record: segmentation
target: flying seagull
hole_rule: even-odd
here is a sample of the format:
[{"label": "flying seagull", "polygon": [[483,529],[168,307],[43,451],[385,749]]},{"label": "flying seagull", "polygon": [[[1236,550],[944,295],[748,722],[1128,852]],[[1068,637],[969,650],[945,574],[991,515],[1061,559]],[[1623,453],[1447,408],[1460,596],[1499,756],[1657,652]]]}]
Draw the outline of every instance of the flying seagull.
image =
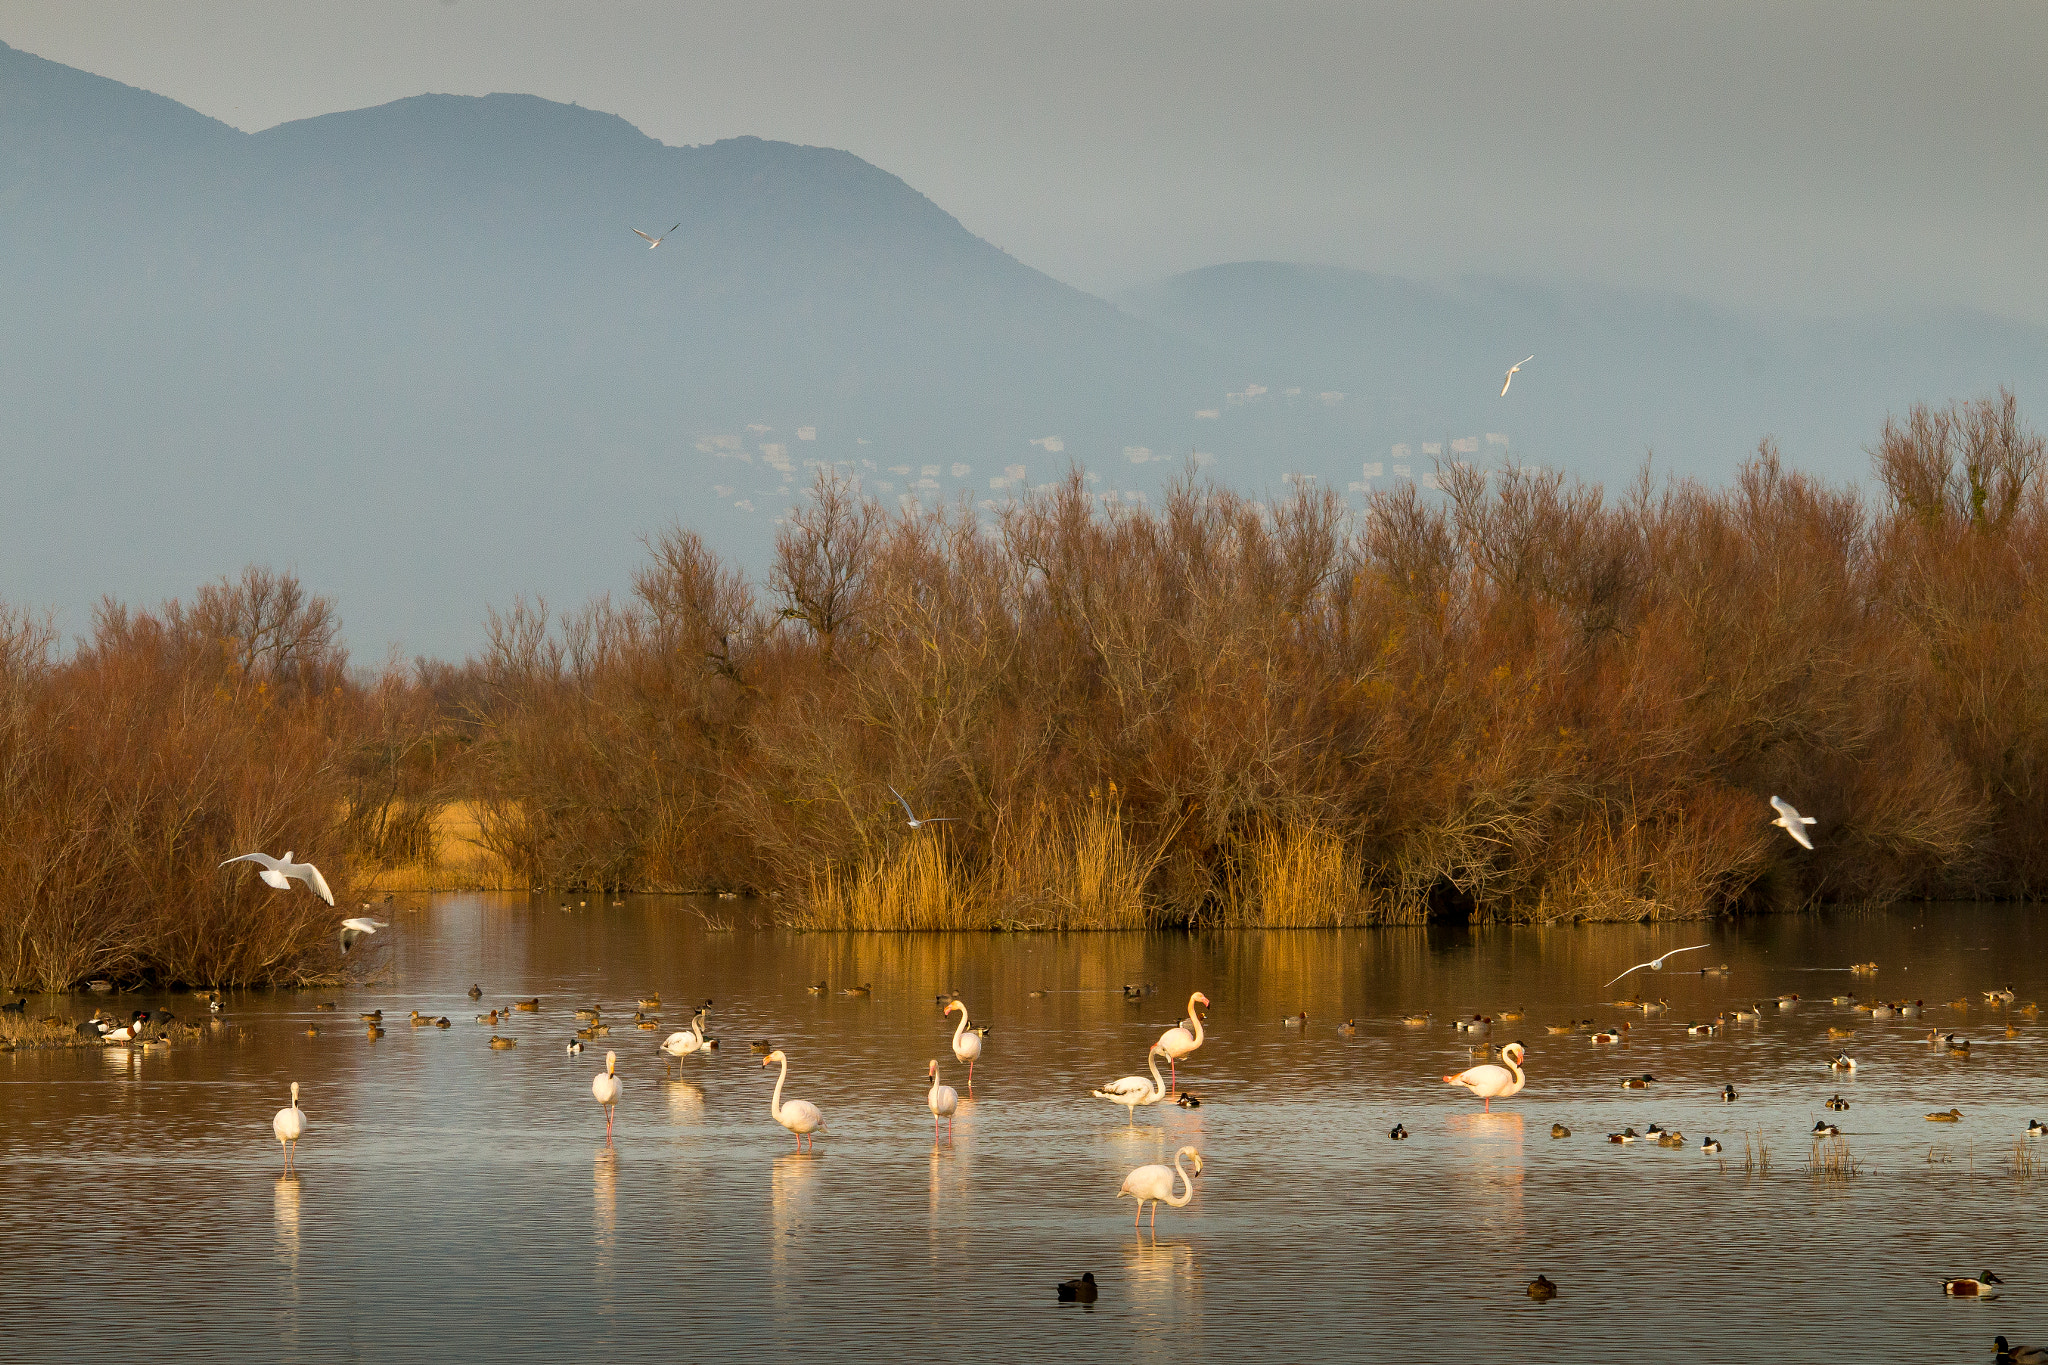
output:
[{"label": "flying seagull", "polygon": [[889,789],[903,807],[908,818],[909,828],[914,829],[933,823],[955,822],[956,817],[930,817],[920,820],[900,792],[890,786]]},{"label": "flying seagull", "polygon": [[1505,396],[1512,381],[1513,376],[1521,368],[1534,358],[1532,354],[1523,361],[1511,367],[1506,371],[1501,396]]},{"label": "flying seagull", "polygon": [[224,867],[235,861],[250,861],[258,863],[262,867],[261,878],[266,884],[278,889],[289,889],[289,880],[295,878],[302,881],[332,907],[334,903],[333,896],[317,867],[310,863],[292,863],[293,854],[289,849],[283,859],[277,859],[260,852],[254,852],[226,860],[220,866]]},{"label": "flying seagull", "polygon": [[1690,951],[1709,946],[1707,943],[1673,950],[1656,959],[1632,967],[1607,983],[1606,986],[1611,986],[1631,973],[1646,967],[1654,971],[1661,971],[1667,958],[1683,951]]},{"label": "flying seagull", "polygon": [[638,229],[631,229],[635,234],[649,243],[650,250],[657,247],[680,226],[679,222],[660,237],[652,237]]},{"label": "flying seagull", "polygon": [[1809,851],[1815,849],[1804,827],[1816,824],[1817,820],[1813,817],[1804,816],[1789,803],[1774,795],[1770,799],[1770,804],[1778,813],[1778,818],[1771,823],[1785,829],[1794,840]]},{"label": "flying seagull", "polygon": [[388,926],[388,922],[377,921],[364,917],[357,917],[344,920],[340,931],[341,952],[346,955],[357,940],[374,933],[377,929]]}]

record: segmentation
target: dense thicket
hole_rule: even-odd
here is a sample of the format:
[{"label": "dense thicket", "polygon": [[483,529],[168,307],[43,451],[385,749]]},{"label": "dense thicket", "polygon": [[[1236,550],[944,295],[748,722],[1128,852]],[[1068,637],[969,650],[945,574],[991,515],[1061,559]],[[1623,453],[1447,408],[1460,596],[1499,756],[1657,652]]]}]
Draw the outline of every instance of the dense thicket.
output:
[{"label": "dense thicket", "polygon": [[[290,845],[324,860],[338,893],[355,873],[433,859],[437,809],[466,801],[486,844],[533,886],[760,890],[786,923],[855,927],[1402,922],[1442,912],[1507,917],[1664,917],[1901,894],[2027,896],[2047,884],[2048,689],[2043,448],[2006,395],[1889,421],[1874,449],[1878,499],[1786,471],[1768,442],[1725,489],[1643,477],[1620,498],[1540,470],[1445,468],[1441,498],[1405,486],[1352,513],[1332,494],[1302,491],[1271,507],[1189,479],[1154,509],[1097,500],[1080,476],[984,516],[971,508],[886,510],[828,471],[778,534],[773,572],[759,589],[680,529],[656,539],[626,601],[601,600],[556,620],[538,603],[492,615],[487,652],[467,664],[348,674],[329,604],[259,570],[149,615],[109,604],[69,656],[28,616],[0,617],[0,979],[61,983],[97,973],[256,980],[331,968],[330,913],[213,867],[230,850]],[[1811,855],[1767,824],[1773,792],[1820,818]],[[908,831],[890,788],[950,823]]]}]

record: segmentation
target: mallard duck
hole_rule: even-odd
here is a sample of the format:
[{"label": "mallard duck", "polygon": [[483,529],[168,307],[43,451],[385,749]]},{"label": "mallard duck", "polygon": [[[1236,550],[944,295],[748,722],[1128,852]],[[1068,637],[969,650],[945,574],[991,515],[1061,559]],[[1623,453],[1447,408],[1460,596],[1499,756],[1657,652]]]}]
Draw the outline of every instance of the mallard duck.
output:
[{"label": "mallard duck", "polygon": [[540,998],[536,997],[531,999],[522,1001],[515,1001],[513,1006],[515,1010],[527,1012],[537,1012],[540,1008],[541,1003]]},{"label": "mallard duck", "polygon": [[1551,1127],[1551,1138],[1556,1139],[1571,1137],[1571,1130],[1561,1123],[1554,1123]]},{"label": "mallard duck", "polygon": [[1971,1042],[1966,1039],[1951,1039],[1948,1043],[1948,1050],[1951,1055],[1967,1057],[1971,1050]]},{"label": "mallard duck", "polygon": [[489,1041],[489,1047],[500,1050],[513,1048],[517,1046],[517,1040],[500,1037],[494,1034]]},{"label": "mallard duck", "polygon": [[1398,1122],[1390,1132],[1390,1138],[1397,1141],[1406,1139],[1409,1135],[1407,1131],[1401,1123]]},{"label": "mallard duck", "polygon": [[2039,1014],[2040,1008],[2037,1002],[2029,1002],[2023,1005],[2019,1006],[2019,1012],[2029,1016],[2034,1016]]},{"label": "mallard duck", "polygon": [[1971,1003],[1965,998],[1960,998],[1947,1003],[1947,1007],[1952,1010],[1965,1012],[1971,1008]]},{"label": "mallard duck", "polygon": [[2004,1282],[1993,1273],[1986,1271],[1975,1277],[1944,1278],[1942,1282],[1944,1294],[1951,1297],[1989,1298],[1998,1296]]},{"label": "mallard duck", "polygon": [[[580,1055],[584,1050],[584,1043],[580,1039],[572,1038],[567,1043],[565,1047],[566,1054],[572,1056]],[[494,1039],[494,1045],[498,1041]]]},{"label": "mallard duck", "polygon": [[1718,1155],[1722,1150],[1722,1145],[1719,1141],[1709,1136],[1703,1140],[1700,1151],[1707,1155]]},{"label": "mallard duck", "polygon": [[1732,1084],[1724,1084],[1721,1094],[1721,1099],[1725,1102],[1733,1102],[1739,1098],[1738,1093]]},{"label": "mallard duck", "polygon": [[1817,1121],[1812,1130],[1813,1137],[1835,1137],[1840,1135],[1840,1131],[1837,1125],[1823,1121]]},{"label": "mallard duck", "polygon": [[1547,1301],[1555,1298],[1558,1292],[1557,1286],[1540,1273],[1539,1276],[1528,1284],[1526,1291],[1529,1298],[1540,1301]]},{"label": "mallard duck", "polygon": [[1962,1114],[1959,1109],[1953,1108],[1949,1111],[1928,1113],[1924,1116],[1927,1121],[1934,1122],[1954,1123],[1960,1121]]},{"label": "mallard duck", "polygon": [[1853,1072],[1857,1069],[1857,1061],[1845,1053],[1839,1053],[1828,1063],[1831,1070]]},{"label": "mallard duck", "polygon": [[2048,1124],[2044,1124],[2042,1120],[2035,1119],[2030,1121],[2026,1131],[2030,1137],[2048,1136]]},{"label": "mallard duck", "polygon": [[2048,1348],[2010,1345],[2004,1336],[2000,1335],[1994,1338],[1996,1348],[1995,1365],[2004,1365],[2008,1361],[2013,1365],[2048,1365]]},{"label": "mallard duck", "polygon": [[1607,1139],[1610,1143],[1621,1144],[1633,1143],[1640,1137],[1632,1127],[1627,1127],[1621,1132],[1608,1134]]},{"label": "mallard duck", "polygon": [[1056,1286],[1057,1297],[1059,1301],[1092,1303],[1098,1300],[1098,1287],[1091,1271],[1078,1278],[1063,1282]]},{"label": "mallard duck", "polygon": [[1653,1075],[1646,1073],[1639,1076],[1625,1078],[1620,1083],[1621,1088],[1635,1089],[1639,1090],[1647,1088],[1655,1079]]},{"label": "mallard duck", "polygon": [[1841,1097],[1839,1093],[1835,1093],[1830,1099],[1826,1101],[1824,1107],[1832,1111],[1847,1111],[1850,1107],[1850,1103]]},{"label": "mallard duck", "polygon": [[848,997],[863,997],[870,996],[872,992],[871,984],[864,984],[842,989],[841,994]]},{"label": "mallard duck", "polygon": [[1342,1036],[1355,1036],[1357,1032],[1356,1018],[1346,1020],[1338,1025],[1337,1032]]}]

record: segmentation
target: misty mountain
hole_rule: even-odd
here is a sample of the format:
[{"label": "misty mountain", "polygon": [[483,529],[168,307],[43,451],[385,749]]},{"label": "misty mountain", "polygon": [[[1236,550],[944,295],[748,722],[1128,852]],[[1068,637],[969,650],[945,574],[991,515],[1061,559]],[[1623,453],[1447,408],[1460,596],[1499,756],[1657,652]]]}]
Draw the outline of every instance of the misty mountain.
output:
[{"label": "misty mountain", "polygon": [[[1846,322],[1756,321],[1673,297],[1479,280],[1434,286],[1318,267],[1244,263],[1184,274],[1111,303],[1066,286],[1000,252],[898,178],[843,151],[740,138],[694,147],[666,147],[612,115],[522,95],[422,96],[246,134],[169,100],[0,46],[0,581],[0,602],[58,608],[74,631],[101,592],[151,601],[253,560],[290,568],[338,599],[355,648],[460,653],[480,640],[485,606],[540,593],[563,605],[625,585],[642,535],[678,519],[757,571],[812,461],[845,462],[881,497],[996,499],[1085,463],[1103,492],[1152,496],[1195,455],[1213,476],[1259,493],[1306,474],[1356,492],[1429,467],[1428,443],[1457,458],[1516,458],[1606,480],[1631,473],[1651,446],[1660,468],[1720,479],[1768,432],[1804,467],[1853,478],[1885,411],[2010,384],[2038,398],[2048,350],[2040,331],[1964,314]],[[1501,370],[1533,350],[1537,358],[1501,400]],[[657,251],[631,235],[681,224]]]}]

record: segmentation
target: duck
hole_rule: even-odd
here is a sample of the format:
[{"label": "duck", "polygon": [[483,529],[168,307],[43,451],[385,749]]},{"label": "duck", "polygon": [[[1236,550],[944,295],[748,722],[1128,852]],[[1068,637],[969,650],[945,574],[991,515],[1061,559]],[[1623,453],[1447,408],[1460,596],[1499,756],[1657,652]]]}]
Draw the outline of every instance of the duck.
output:
[{"label": "duck", "polygon": [[1817,1121],[1812,1130],[1813,1137],[1836,1137],[1840,1135],[1840,1131],[1837,1125],[1823,1121]]},{"label": "duck", "polygon": [[1620,1083],[1621,1088],[1636,1089],[1644,1089],[1655,1080],[1654,1076],[1647,1073],[1641,1075],[1623,1079]]},{"label": "duck", "polygon": [[1048,993],[1045,989],[1034,989],[1027,992],[1027,997],[1031,999],[1043,999],[1047,997]]},{"label": "duck", "polygon": [[1900,1016],[1907,1018],[1917,1018],[1922,1014],[1924,1007],[1924,1000],[1916,1000],[1911,1002],[1899,1004],[1896,1008]]},{"label": "duck", "polygon": [[473,983],[467,993],[468,997],[473,1001],[479,1000],[483,993],[479,984]]},{"label": "duck", "polygon": [[337,1010],[337,1006],[336,1002],[320,1002],[315,1005],[316,1011],[332,1012]]},{"label": "duck", "polygon": [[1959,998],[1948,1003],[1946,1007],[1952,1010],[1965,1012],[1971,1008],[1971,1003],[1965,998]]},{"label": "duck", "polygon": [[1305,1028],[1308,1021],[1308,1015],[1304,1012],[1298,1015],[1288,1016],[1281,1021],[1283,1026],[1293,1028]]},{"label": "duck", "polygon": [[1926,1121],[1950,1123],[1959,1122],[1962,1116],[1961,1110],[1952,1107],[1951,1110],[1943,1112],[1933,1112],[1925,1115]]},{"label": "duck", "polygon": [[1411,1014],[1402,1017],[1401,1022],[1405,1025],[1412,1028],[1426,1027],[1433,1019],[1433,1014]]},{"label": "duck", "polygon": [[1835,994],[1831,999],[1831,1003],[1838,1006],[1851,1005],[1856,1003],[1857,998],[1853,993]]},{"label": "duck", "polygon": [[1607,1139],[1610,1143],[1621,1144],[1633,1143],[1640,1137],[1632,1127],[1626,1127],[1622,1132],[1608,1134]]},{"label": "duck", "polygon": [[1136,985],[1127,983],[1122,986],[1122,996],[1127,1001],[1141,1001],[1150,990],[1150,985]]},{"label": "duck", "polygon": [[1716,1023],[1706,1023],[1690,1022],[1686,1027],[1687,1036],[1696,1038],[1711,1037],[1718,1032],[1720,1025]]},{"label": "duck", "polygon": [[1685,1144],[1685,1138],[1682,1132],[1677,1130],[1671,1130],[1660,1135],[1657,1140],[1659,1146],[1670,1149],[1682,1148]]},{"label": "duck", "polygon": [[381,1008],[375,1011],[359,1014],[359,1020],[367,1023],[376,1024],[381,1023],[383,1012]]},{"label": "duck", "polygon": [[317,1025],[308,1025],[305,1031],[305,1036],[309,1037],[315,1037],[319,1036],[320,1031]]},{"label": "duck", "polygon": [[651,1016],[637,1019],[635,1023],[636,1029],[644,1031],[654,1031],[660,1029],[663,1025],[662,1020]]},{"label": "duck", "polygon": [[1668,1008],[1668,999],[1659,999],[1659,1000],[1642,1002],[1639,1007],[1642,1013],[1646,1015],[1661,1012]]},{"label": "duck", "polygon": [[1731,969],[1729,964],[1724,963],[1716,967],[1704,967],[1698,970],[1701,976],[1725,976],[1730,974]]},{"label": "duck", "polygon": [[603,1007],[596,1005],[575,1008],[574,1014],[577,1019],[595,1020],[601,1017]]},{"label": "duck", "polygon": [[1762,1007],[1759,1005],[1752,1009],[1745,1010],[1738,1007],[1733,1013],[1733,1017],[1738,1021],[1745,1022],[1759,1022],[1762,1018]]},{"label": "duck", "polygon": [[1396,1141],[1405,1140],[1409,1135],[1406,1129],[1401,1123],[1397,1122],[1389,1135],[1391,1139]]},{"label": "duck", "polygon": [[807,992],[814,995],[821,995],[825,994],[828,988],[828,982],[822,980],[814,985],[808,985],[806,988]]},{"label": "duck", "polygon": [[1195,1093],[1182,1090],[1177,1096],[1175,1102],[1178,1106],[1187,1109],[1200,1108],[1203,1102]]},{"label": "duck", "polygon": [[1489,1016],[1475,1015],[1468,1019],[1461,1019],[1454,1021],[1454,1027],[1459,1031],[1468,1033],[1485,1031],[1490,1028],[1493,1021]]},{"label": "duck", "polygon": [[1660,1138],[1668,1131],[1661,1124],[1653,1121],[1645,1129],[1641,1136],[1652,1139]]},{"label": "duck", "polygon": [[489,1041],[489,1046],[494,1049],[502,1050],[516,1047],[518,1042],[514,1039],[504,1038],[494,1034]]},{"label": "duck", "polygon": [[2004,1036],[2008,1038],[2016,1038],[2020,1036],[2020,1030],[2009,1021],[2004,1031]]},{"label": "duck", "polygon": [[1826,1101],[1824,1107],[1832,1111],[1847,1111],[1850,1107],[1850,1103],[1841,1097],[1838,1092]]},{"label": "duck", "polygon": [[1571,1136],[1571,1130],[1561,1123],[1554,1122],[1551,1127],[1550,1134],[1553,1139],[1561,1139]]},{"label": "duck", "polygon": [[1857,1061],[1845,1053],[1838,1053],[1835,1058],[1830,1061],[1829,1066],[1831,1070],[1853,1072],[1857,1070]]},{"label": "duck", "polygon": [[661,1000],[658,992],[650,996],[636,1001],[637,1008],[644,1011],[649,1010],[657,1010],[661,1008]]},{"label": "duck", "polygon": [[1546,1033],[1553,1035],[1567,1035],[1576,1031],[1576,1026],[1571,1024],[1563,1025],[1545,1025]]},{"label": "duck", "polygon": [[515,1001],[513,1006],[515,1010],[526,1012],[536,1012],[540,1009],[541,1001],[538,996],[530,999],[521,1001]]},{"label": "duck", "polygon": [[1355,1018],[1340,1023],[1337,1028],[1337,1032],[1342,1036],[1355,1036],[1357,1032],[1357,1026]]},{"label": "duck", "polygon": [[1724,1084],[1720,1096],[1723,1102],[1734,1102],[1740,1097],[1733,1084]]},{"label": "duck", "polygon": [[1944,1295],[1952,1297],[1990,1298],[1999,1296],[2004,1282],[1993,1273],[1986,1271],[1975,1277],[1962,1277],[1944,1278],[1942,1282]]},{"label": "duck", "polygon": [[410,1011],[409,1022],[413,1027],[430,1026],[435,1022],[433,1016],[424,1016],[415,1009]]},{"label": "duck", "polygon": [[1854,1036],[1854,1030],[1835,1026],[1829,1026],[1827,1033],[1830,1038],[1848,1038]]},{"label": "duck", "polygon": [[1952,1039],[1948,1043],[1948,1050],[1951,1055],[1967,1057],[1971,1049],[1971,1044],[1968,1039]]},{"label": "duck", "polygon": [[866,997],[871,995],[872,991],[871,983],[842,989],[841,995],[848,997]]},{"label": "duck", "polygon": [[366,1037],[371,1040],[379,1039],[385,1036],[387,1031],[379,1024],[373,1023],[367,1026]]},{"label": "duck", "polygon": [[2048,1136],[2048,1124],[2044,1124],[2039,1118],[2030,1121],[2026,1131],[2029,1137]]},{"label": "duck", "polygon": [[1895,1008],[1890,1004],[1885,1002],[1877,1002],[1870,1008],[1870,1015],[1873,1020],[1881,1020],[1888,1019],[1894,1016],[1896,1012]]},{"label": "duck", "polygon": [[433,1022],[433,1026],[442,1029],[448,1029],[452,1027],[452,1021],[444,1016],[439,1016]]},{"label": "duck", "polygon": [[2048,1348],[2010,1345],[2004,1336],[2000,1335],[1994,1338],[1996,1347],[1995,1365],[2004,1365],[2008,1361],[2014,1365],[2048,1365]]},{"label": "duck", "polygon": [[[565,1044],[565,1054],[571,1056],[580,1055],[584,1050],[584,1042],[577,1038],[572,1038]],[[493,1038],[494,1047],[499,1040]]]},{"label": "duck", "polygon": [[2016,993],[2009,985],[2003,988],[1984,991],[1983,996],[1987,1002],[2001,1004],[2010,1004],[2016,1000]]},{"label": "duck", "polygon": [[1063,1302],[1072,1302],[1095,1303],[1098,1297],[1098,1286],[1091,1272],[1086,1272],[1081,1277],[1063,1282],[1056,1286],[1057,1300]]},{"label": "duck", "polygon": [[1496,1017],[1504,1021],[1521,1021],[1525,1016],[1526,1011],[1523,1007],[1510,1010],[1503,1011]]},{"label": "duck", "polygon": [[1547,1301],[1555,1298],[1558,1292],[1557,1286],[1540,1273],[1536,1278],[1527,1285],[1526,1291],[1529,1298],[1539,1301]]},{"label": "duck", "polygon": [[774,1046],[770,1040],[755,1040],[750,1042],[750,1051],[757,1055],[766,1055],[774,1050]]},{"label": "duck", "polygon": [[1708,1135],[1703,1141],[1700,1149],[1706,1156],[1718,1155],[1722,1150],[1722,1143]]},{"label": "duck", "polygon": [[1608,1030],[1596,1031],[1589,1036],[1589,1041],[1596,1045],[1617,1044],[1623,1041],[1628,1026],[1625,1022],[1617,1030]]},{"label": "duck", "polygon": [[1782,994],[1776,998],[1776,1002],[1780,1009],[1790,1009],[1800,1002],[1801,997],[1796,993]]}]

